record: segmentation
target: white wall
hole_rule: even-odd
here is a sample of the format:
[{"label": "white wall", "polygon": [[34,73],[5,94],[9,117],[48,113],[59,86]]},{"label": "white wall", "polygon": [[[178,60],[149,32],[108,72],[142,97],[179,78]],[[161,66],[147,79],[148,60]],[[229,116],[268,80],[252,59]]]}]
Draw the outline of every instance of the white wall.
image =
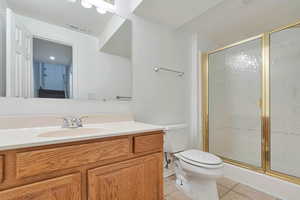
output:
[{"label": "white wall", "polygon": [[174,32],[166,27],[148,22],[141,18],[137,17],[133,17],[133,70],[134,74],[133,79],[134,111],[136,115],[136,118],[142,121],[158,124],[172,124],[186,122],[187,103],[186,90],[188,76],[179,77],[175,74],[161,71],[157,73],[152,69],[155,67],[165,67],[186,72],[188,62],[187,47],[185,46],[187,43],[187,39],[183,36]]},{"label": "white wall", "polygon": [[46,115],[51,114],[63,115],[76,114],[80,115],[89,114],[103,114],[120,113],[124,114],[131,113],[132,110],[130,102],[112,102],[88,101],[70,100],[48,99],[42,99],[44,100],[36,99],[10,98],[0,98],[0,115],[6,116],[27,115]]},{"label": "white wall", "polygon": [[0,96],[5,96],[5,88],[6,72],[5,68],[6,62],[5,63],[6,57],[5,51],[6,47],[5,43],[6,33],[6,4],[5,0],[1,1],[0,2]]},{"label": "white wall", "polygon": [[[192,55],[197,55],[197,49],[193,46],[196,42],[192,35],[176,31],[163,25],[153,23],[130,13],[133,8],[140,2],[136,0],[131,1],[132,5],[122,0],[117,0],[116,2],[118,13],[123,16],[127,16],[132,22],[133,32],[133,52],[132,56],[133,72],[133,84],[134,112],[137,120],[150,123],[159,124],[170,124],[185,123],[189,125],[187,137],[198,135],[198,121],[195,117],[197,114],[197,89],[194,82],[197,74],[193,74],[197,71],[197,58]],[[155,67],[165,67],[185,72],[184,77],[179,77],[174,74],[162,71],[157,73],[152,69]],[[193,142],[192,145],[200,145]]]},{"label": "white wall", "polygon": [[190,97],[188,105],[189,106],[188,119],[188,120],[190,124],[190,135],[191,143],[192,147],[202,149],[202,125],[201,121],[202,119],[201,114],[202,116],[201,109],[201,53],[198,49],[198,38],[197,34],[193,34],[190,43],[191,50],[190,55],[190,65],[189,69],[190,77],[188,85],[188,90],[189,92],[188,97]]}]

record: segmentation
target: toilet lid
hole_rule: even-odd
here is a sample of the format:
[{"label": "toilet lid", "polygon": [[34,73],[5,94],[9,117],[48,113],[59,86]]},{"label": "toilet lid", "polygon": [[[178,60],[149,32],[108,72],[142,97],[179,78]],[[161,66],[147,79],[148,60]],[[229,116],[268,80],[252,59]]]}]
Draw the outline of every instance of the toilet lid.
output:
[{"label": "toilet lid", "polygon": [[194,162],[203,164],[208,165],[219,165],[223,163],[223,161],[218,157],[210,153],[205,152],[198,150],[189,150],[180,153],[181,156],[186,159]]}]

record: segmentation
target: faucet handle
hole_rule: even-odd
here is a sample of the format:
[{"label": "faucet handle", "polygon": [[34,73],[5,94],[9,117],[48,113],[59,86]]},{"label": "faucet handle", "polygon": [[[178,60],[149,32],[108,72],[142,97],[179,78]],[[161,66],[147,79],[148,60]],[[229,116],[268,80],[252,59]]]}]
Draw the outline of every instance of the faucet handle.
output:
[{"label": "faucet handle", "polygon": [[70,120],[72,119],[69,117],[61,117],[60,119],[64,120],[63,121],[62,127],[64,128],[68,128],[70,126],[71,122]]},{"label": "faucet handle", "polygon": [[71,116],[67,116],[69,117],[64,117],[60,118],[63,119],[63,123],[62,127],[65,128],[78,128],[83,126],[83,122],[81,121],[85,118],[88,118],[88,116],[77,117]]},{"label": "faucet handle", "polygon": [[82,116],[78,118],[77,117],[77,121],[81,124],[82,124],[84,118],[85,119],[89,117],[87,116]]},{"label": "faucet handle", "polygon": [[88,118],[88,116],[82,116],[78,118],[77,119],[77,126],[79,127],[83,127],[83,119]]},{"label": "faucet handle", "polygon": [[81,120],[85,119],[90,117],[89,116],[82,116],[77,119]]}]

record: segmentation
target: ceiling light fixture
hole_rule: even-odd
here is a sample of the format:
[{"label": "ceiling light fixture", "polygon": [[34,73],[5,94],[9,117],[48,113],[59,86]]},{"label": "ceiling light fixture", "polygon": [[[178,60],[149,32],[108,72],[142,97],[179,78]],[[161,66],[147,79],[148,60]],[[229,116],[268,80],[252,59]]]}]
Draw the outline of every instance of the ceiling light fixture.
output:
[{"label": "ceiling light fixture", "polygon": [[[103,0],[81,0],[81,5],[85,8],[92,8],[94,6],[96,9],[98,13],[102,14],[106,14],[108,11],[113,13],[117,10],[116,9],[115,5],[109,3]],[[77,0],[67,0],[70,1],[74,2]]]},{"label": "ceiling light fixture", "polygon": [[102,8],[96,8],[97,12],[101,14],[106,14],[107,12],[107,10]]},{"label": "ceiling light fixture", "polygon": [[88,1],[90,0],[81,0],[81,5],[85,8],[92,8],[93,5]]},{"label": "ceiling light fixture", "polygon": [[54,56],[50,56],[49,59],[51,60],[55,60],[55,57]]},{"label": "ceiling light fixture", "polygon": [[71,3],[74,3],[78,0],[66,0]]}]

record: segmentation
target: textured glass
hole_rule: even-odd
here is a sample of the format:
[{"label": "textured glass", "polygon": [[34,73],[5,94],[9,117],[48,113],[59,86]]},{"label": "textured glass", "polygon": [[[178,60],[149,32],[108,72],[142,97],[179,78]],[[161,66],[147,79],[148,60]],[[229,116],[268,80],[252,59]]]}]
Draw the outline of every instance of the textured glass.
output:
[{"label": "textured glass", "polygon": [[300,36],[300,27],[294,27],[282,31],[271,34],[270,51],[270,73],[271,95],[271,114],[270,118],[271,122],[271,169],[280,172],[290,175],[300,177]]},{"label": "textured glass", "polygon": [[214,53],[209,56],[209,144],[210,152],[224,157],[230,159],[255,166],[261,167],[261,126],[259,102],[261,95],[261,82],[262,52],[261,39],[258,39]]}]

